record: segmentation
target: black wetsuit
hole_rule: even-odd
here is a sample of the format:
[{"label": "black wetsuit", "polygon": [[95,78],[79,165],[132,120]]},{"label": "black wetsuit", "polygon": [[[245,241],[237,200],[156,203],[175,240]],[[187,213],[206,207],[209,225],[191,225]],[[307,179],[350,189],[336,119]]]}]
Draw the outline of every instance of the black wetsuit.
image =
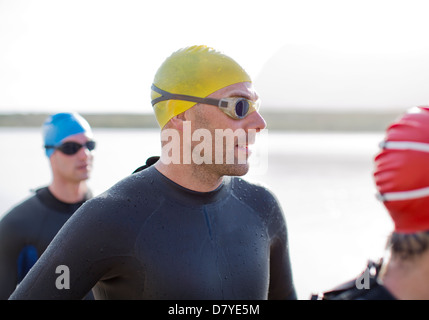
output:
[{"label": "black wetsuit", "polygon": [[0,222],[0,299],[7,299],[13,291],[18,283],[22,280],[29,270],[47,247],[59,230],[75,211],[88,199],[93,196],[89,191],[82,202],[71,204],[60,201],[54,197],[46,186],[35,191],[34,195],[12,209],[4,216]]},{"label": "black wetsuit", "polygon": [[[164,176],[153,166],[127,177],[102,194],[86,202],[68,221],[41,258],[11,297],[11,299],[80,299],[93,285],[95,298],[102,299],[297,299],[292,279],[285,220],[281,209],[276,199],[266,188],[251,184],[238,177],[226,177],[221,186],[212,192],[202,193],[183,188]],[[70,273],[70,289],[56,289],[56,267],[60,265],[68,266]]]},{"label": "black wetsuit", "polygon": [[[334,290],[327,291],[321,294],[312,295],[311,300],[397,300],[388,290],[388,289],[381,284],[379,278],[379,274],[381,266],[381,261],[377,263],[369,261],[367,266],[360,276],[333,289]],[[360,289],[356,284],[357,280],[359,283],[362,281],[364,273],[368,274],[367,286],[360,286]]]}]

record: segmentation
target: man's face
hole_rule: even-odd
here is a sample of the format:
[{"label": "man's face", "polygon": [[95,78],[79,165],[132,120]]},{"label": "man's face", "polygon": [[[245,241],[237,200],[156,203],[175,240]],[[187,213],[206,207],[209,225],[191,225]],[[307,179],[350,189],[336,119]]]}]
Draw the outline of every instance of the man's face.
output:
[{"label": "man's face", "polygon": [[[51,165],[54,177],[59,178],[67,182],[79,182],[88,179],[92,170],[93,158],[93,153],[84,146],[79,149],[77,153],[70,155],[65,154],[59,150],[55,150],[51,157],[50,156]],[[61,143],[70,142],[75,142],[84,145],[87,141],[91,140],[88,136],[83,133],[74,135],[64,138]]]},{"label": "man's face", "polygon": [[[205,104],[198,104],[190,109],[188,118],[192,124],[192,131],[193,135],[202,130],[210,132],[211,141],[203,141],[207,148],[211,147],[212,151],[212,156],[210,168],[215,171],[220,175],[233,175],[240,176],[246,174],[250,168],[247,160],[250,155],[249,145],[254,144],[256,133],[262,130],[266,127],[265,121],[257,110],[251,113],[242,119],[236,120],[225,113],[218,107]],[[250,82],[242,82],[220,89],[207,97],[218,99],[239,97],[254,101],[258,100],[258,96]],[[192,141],[192,147],[193,151],[198,145],[198,150],[202,150],[200,141]]]}]

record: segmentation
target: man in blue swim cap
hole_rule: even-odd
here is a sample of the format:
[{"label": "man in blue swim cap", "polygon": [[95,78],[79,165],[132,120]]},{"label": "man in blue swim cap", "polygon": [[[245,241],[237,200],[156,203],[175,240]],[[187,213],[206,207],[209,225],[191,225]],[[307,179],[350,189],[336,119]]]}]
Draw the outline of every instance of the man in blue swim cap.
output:
[{"label": "man in blue swim cap", "polygon": [[[92,151],[95,147],[91,127],[83,117],[76,113],[58,113],[48,117],[42,127],[45,152],[49,160],[52,173],[52,180],[49,185],[35,190],[35,194],[13,208],[0,220],[0,299],[7,299],[32,266],[41,255],[58,231],[68,219],[84,202],[92,197],[92,193],[87,184],[92,169],[93,157]],[[86,297],[91,298],[92,292]]]},{"label": "man in blue swim cap", "polygon": [[47,118],[43,125],[43,133],[45,152],[50,161],[53,177],[52,185],[49,188],[54,195],[67,202],[74,202],[81,199],[87,190],[86,181],[89,177],[92,169],[93,155],[91,151],[95,149],[95,143],[92,139],[93,135],[90,125],[83,117],[76,113],[58,113]]}]

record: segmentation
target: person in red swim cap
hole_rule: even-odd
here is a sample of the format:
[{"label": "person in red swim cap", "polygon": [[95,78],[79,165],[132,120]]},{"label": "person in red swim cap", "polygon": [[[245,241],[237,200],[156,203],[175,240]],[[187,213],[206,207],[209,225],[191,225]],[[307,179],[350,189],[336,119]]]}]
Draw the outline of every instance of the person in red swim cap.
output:
[{"label": "person in red swim cap", "polygon": [[429,299],[429,288],[427,284],[429,280],[429,145],[429,106],[422,106],[411,109],[387,128],[385,139],[380,145],[382,149],[375,157],[374,181],[379,192],[378,197],[383,203],[390,215],[394,224],[394,229],[389,238],[387,244],[391,256],[382,268],[382,284],[398,299]]},{"label": "person in red swim cap", "polygon": [[388,127],[385,139],[380,145],[382,149],[375,159],[374,179],[379,192],[378,197],[385,205],[394,223],[396,233],[409,234],[429,230],[429,107],[418,107],[410,110],[399,119]]},{"label": "person in red swim cap", "polygon": [[393,122],[387,129],[384,140],[380,144],[380,152],[374,157],[374,181],[378,192],[377,197],[385,206],[394,224],[394,229],[388,238],[386,246],[387,256],[378,263],[370,262],[367,268],[359,277],[320,296],[313,296],[312,299],[361,300],[385,300],[390,299],[413,300],[429,300],[429,150],[429,106],[421,106],[410,109]]}]

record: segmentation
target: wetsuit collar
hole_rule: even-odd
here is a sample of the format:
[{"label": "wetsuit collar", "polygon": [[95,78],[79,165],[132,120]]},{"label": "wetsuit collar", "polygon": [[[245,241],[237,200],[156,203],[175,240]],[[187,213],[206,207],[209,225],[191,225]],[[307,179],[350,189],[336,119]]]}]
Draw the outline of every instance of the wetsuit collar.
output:
[{"label": "wetsuit collar", "polygon": [[155,167],[151,167],[143,171],[153,176],[152,177],[158,182],[153,184],[160,188],[157,191],[174,200],[182,203],[187,206],[202,205],[208,204],[224,200],[231,194],[231,177],[225,176],[220,186],[214,190],[209,192],[201,192],[195,191],[185,188],[171,180],[158,171]]},{"label": "wetsuit collar", "polygon": [[91,191],[89,191],[85,194],[85,198],[81,201],[76,203],[71,203],[73,204],[63,202],[57,199],[50,191],[48,187],[43,187],[36,190],[36,195],[41,202],[46,206],[51,209],[62,213],[71,214],[75,212],[84,202],[92,197]]}]

